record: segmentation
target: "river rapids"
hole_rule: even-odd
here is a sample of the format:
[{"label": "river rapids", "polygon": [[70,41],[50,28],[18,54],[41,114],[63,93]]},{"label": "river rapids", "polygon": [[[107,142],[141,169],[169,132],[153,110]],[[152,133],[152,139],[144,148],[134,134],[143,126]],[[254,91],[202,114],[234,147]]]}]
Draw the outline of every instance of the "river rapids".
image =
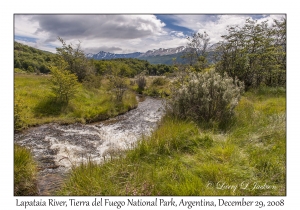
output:
[{"label": "river rapids", "polygon": [[54,123],[47,124],[31,128],[21,133],[15,134],[14,139],[15,143],[30,149],[39,166],[38,181],[39,195],[51,195],[60,185],[72,167],[90,160],[94,162],[101,163],[105,158],[109,158],[114,153],[134,147],[136,142],[143,136],[148,136],[156,128],[164,113],[163,100],[147,97],[140,101],[137,108],[119,116],[101,122],[90,124],[81,124],[61,125]]}]

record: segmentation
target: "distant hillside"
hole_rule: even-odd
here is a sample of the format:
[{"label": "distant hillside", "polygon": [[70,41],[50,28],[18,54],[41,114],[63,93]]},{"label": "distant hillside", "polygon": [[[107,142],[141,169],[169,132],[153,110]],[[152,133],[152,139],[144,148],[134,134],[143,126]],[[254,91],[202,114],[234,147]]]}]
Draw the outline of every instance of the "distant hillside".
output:
[{"label": "distant hillside", "polygon": [[29,72],[34,72],[47,73],[50,71],[48,67],[51,61],[53,61],[55,54],[45,51],[34,48],[17,42],[14,42],[14,68],[16,68]]},{"label": "distant hillside", "polygon": [[[143,57],[139,57],[139,59],[146,60],[150,63],[153,64],[161,64],[172,65],[174,62],[175,59],[177,63],[186,64],[187,62],[188,61],[182,58],[182,57],[184,54],[184,52],[180,52],[180,53],[168,55],[164,55],[160,56],[160,55],[155,56]],[[208,63],[212,64],[213,62],[214,64],[213,56],[214,52],[213,51],[209,51],[207,57]]]},{"label": "distant hillside", "polygon": [[[186,48],[182,46],[181,47],[165,49],[166,48],[162,48],[155,50],[149,50],[144,53],[139,52],[124,54],[117,54],[101,51],[96,54],[87,54],[86,56],[95,60],[116,60],[112,63],[122,63],[126,65],[130,65],[127,67],[133,71],[129,75],[134,75],[142,70],[148,69],[149,74],[152,75],[162,74],[165,72],[170,72],[173,70],[161,65],[173,65],[175,60],[177,64],[178,62],[183,64],[187,62],[182,57]],[[48,67],[50,66],[52,61],[54,61],[56,54],[38,49],[16,42],[14,42],[14,67],[28,72],[45,73],[49,73],[50,71]],[[107,68],[105,67],[106,63],[100,63],[94,62],[95,67],[99,73],[105,72]],[[208,51],[208,62],[213,64],[213,51]],[[146,63],[150,63],[150,66],[146,67]]]},{"label": "distant hillside", "polygon": [[173,48],[167,48],[169,49],[162,48],[150,50],[144,53],[138,52],[131,53],[125,54],[117,54],[108,52],[100,51],[100,52],[96,54],[92,54],[90,53],[86,55],[88,58],[92,58],[96,60],[107,60],[119,58],[137,58],[143,60],[147,60],[149,63],[154,64],[166,64],[170,65],[173,63],[173,59],[176,58],[177,62],[185,62],[181,58],[182,55],[185,49],[184,45],[179,47]]},{"label": "distant hillside", "polygon": [[137,58],[143,53],[138,52],[126,54],[117,54],[108,52],[100,51],[100,52],[96,54],[92,54],[90,53],[86,54],[86,57],[95,59],[96,60],[116,59],[121,58]]},{"label": "distant hillside", "polygon": [[[107,60],[119,58],[136,58],[142,60],[146,60],[151,64],[162,64],[171,65],[174,63],[174,59],[175,59],[177,63],[186,63],[186,61],[181,57],[183,56],[186,49],[186,47],[182,46],[174,48],[162,48],[151,50],[146,51],[148,52],[143,53],[139,52],[124,54],[117,54],[108,52],[100,51],[100,52],[96,54],[92,54],[90,53],[86,55],[88,58],[92,58],[96,60]],[[213,51],[209,51],[208,54],[208,61],[209,63],[213,63]]]},{"label": "distant hillside", "polygon": [[143,60],[147,60],[149,63],[154,64],[161,64],[172,65],[174,62],[174,60],[179,63],[186,63],[186,61],[182,58],[183,52],[180,53],[168,55],[160,55],[145,57],[139,57],[139,59]]}]

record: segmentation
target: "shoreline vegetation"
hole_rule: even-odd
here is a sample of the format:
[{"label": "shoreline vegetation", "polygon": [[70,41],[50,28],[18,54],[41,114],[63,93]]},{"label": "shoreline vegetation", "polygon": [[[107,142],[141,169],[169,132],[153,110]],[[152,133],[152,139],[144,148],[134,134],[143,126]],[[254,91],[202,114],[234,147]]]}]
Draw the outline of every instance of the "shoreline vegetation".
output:
[{"label": "shoreline vegetation", "polygon": [[254,89],[245,93],[236,109],[236,117],[232,125],[227,131],[217,129],[211,126],[204,126],[191,121],[178,119],[166,115],[157,130],[148,138],[141,139],[135,148],[126,152],[122,158],[118,156],[100,165],[92,163],[84,164],[72,169],[70,176],[56,195],[78,196],[117,195],[121,196],[128,195],[156,196],[161,195],[185,196],[194,195],[235,195],[239,196],[266,195],[279,195],[284,196],[286,192],[286,148],[285,107],[286,103],[285,92],[284,88],[274,88],[265,87]]},{"label": "shoreline vegetation", "polygon": [[50,77],[49,75],[21,74],[16,73],[14,81],[15,83],[15,116],[18,112],[20,116],[20,130],[33,126],[35,126],[47,123],[53,123],[70,124],[78,122],[81,123],[90,123],[105,120],[123,113],[135,108],[138,104],[135,93],[130,90],[126,91],[120,103],[115,103],[111,95],[105,90],[106,86],[100,89],[88,89],[81,84],[73,100],[66,106],[54,100],[54,97],[51,92],[51,88],[48,81]]},{"label": "shoreline vegetation", "polygon": [[37,196],[38,194],[37,181],[37,163],[33,160],[31,152],[27,149],[16,144],[14,144],[14,195],[17,196],[21,196],[25,195],[30,196]]},{"label": "shoreline vegetation", "polygon": [[[156,131],[148,138],[141,139],[137,144],[136,148],[126,152],[124,156],[113,157],[108,161],[98,165],[91,162],[72,169],[69,177],[55,195],[141,195],[239,195],[286,195],[286,169],[286,95],[285,88],[279,87],[259,87],[243,93],[240,101],[235,109],[235,118],[225,130],[211,123],[197,123],[190,120],[184,120],[168,115],[164,117]],[[32,179],[32,186],[36,180]],[[34,87],[38,87],[34,81]],[[43,83],[43,79],[39,81]],[[27,97],[31,94],[27,93]]]}]

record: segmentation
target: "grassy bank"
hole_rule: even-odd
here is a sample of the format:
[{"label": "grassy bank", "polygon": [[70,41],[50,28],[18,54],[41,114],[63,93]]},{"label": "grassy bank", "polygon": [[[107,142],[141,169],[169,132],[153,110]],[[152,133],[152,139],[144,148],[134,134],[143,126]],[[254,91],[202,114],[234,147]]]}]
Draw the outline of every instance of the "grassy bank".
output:
[{"label": "grassy bank", "polygon": [[112,94],[107,91],[107,85],[105,80],[99,89],[87,88],[81,84],[78,89],[74,99],[71,100],[67,107],[53,100],[54,95],[52,94],[49,80],[50,76],[48,75],[20,74],[15,73],[14,82],[15,88],[14,92],[15,96],[15,116],[15,122],[19,123],[21,129],[26,127],[50,122],[67,123],[82,122],[82,123],[102,120],[125,112],[135,107],[137,104],[136,98],[134,93],[130,91],[125,92],[125,94],[121,103],[116,103],[112,98]]},{"label": "grassy bank", "polygon": [[37,170],[37,166],[32,157],[30,151],[20,146],[16,145],[14,147],[14,195],[16,196],[29,195],[36,195],[38,194],[37,190],[36,179]]},{"label": "grassy bank", "polygon": [[277,88],[263,88],[245,93],[236,109],[236,118],[231,126],[226,131],[207,126],[201,126],[191,122],[165,117],[160,126],[151,136],[140,141],[135,149],[126,152],[124,157],[120,154],[117,158],[100,165],[91,163],[74,168],[63,188],[59,191],[57,195],[285,195],[286,191],[286,103],[285,90]]},{"label": "grassy bank", "polygon": [[146,85],[143,90],[139,90],[138,85],[136,84],[137,79],[131,79],[132,83],[130,86],[130,88],[138,93],[149,96],[154,97],[164,97],[170,95],[170,81],[171,79],[164,76],[144,76],[144,77],[146,81]]}]

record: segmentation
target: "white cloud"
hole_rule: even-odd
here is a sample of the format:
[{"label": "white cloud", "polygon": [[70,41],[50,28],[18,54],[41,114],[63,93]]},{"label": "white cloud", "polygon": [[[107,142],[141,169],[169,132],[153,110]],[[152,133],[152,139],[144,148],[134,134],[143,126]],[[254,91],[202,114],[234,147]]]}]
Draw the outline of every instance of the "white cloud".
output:
[{"label": "white cloud", "polygon": [[[238,15],[233,15],[227,14],[229,15],[176,15],[172,18],[175,20],[176,25],[188,28],[196,32],[203,33],[205,30],[210,37],[211,43],[215,43],[222,40],[221,36],[227,33],[226,28],[232,25],[237,25],[241,26],[244,25],[247,18],[252,18],[252,16],[244,14]],[[268,22],[270,25],[273,21],[273,19],[280,19],[284,15],[263,15],[262,18],[258,19],[258,23],[263,22],[261,21],[269,20]]]},{"label": "white cloud", "polygon": [[20,36],[24,36],[34,38],[38,38],[38,37],[35,33],[36,30],[38,26],[38,22],[35,21],[35,22],[30,21],[30,20],[32,16],[30,15],[15,15],[14,18],[14,29],[15,35]]},{"label": "white cloud", "polygon": [[54,53],[56,52],[56,49],[52,47],[37,42],[37,43],[25,41],[23,40],[18,40],[17,42],[33,47],[38,49]]},{"label": "white cloud", "polygon": [[[15,15],[15,35],[33,38],[37,40],[34,46],[40,49],[56,52],[54,48],[50,49],[49,45],[58,47],[62,45],[57,39],[58,36],[62,37],[67,43],[77,44],[79,40],[83,49],[88,53],[96,53],[102,50],[109,50],[116,53],[144,52],[150,49],[179,47],[178,46],[186,45],[186,39],[183,31],[170,30],[166,24],[153,15]],[[173,20],[173,24],[187,28],[193,31],[203,33],[205,30],[211,38],[211,43],[215,43],[221,40],[221,35],[226,34],[226,27],[229,25],[243,25],[245,21],[251,15],[170,15],[169,18]],[[279,19],[280,15],[267,15],[254,17],[262,17],[257,22],[269,19],[271,23],[273,18]],[[32,46],[32,43],[27,43]]]},{"label": "white cloud", "polygon": [[148,50],[163,48],[172,48],[181,46],[185,46],[187,41],[185,38],[171,37],[165,37],[155,42],[154,41],[150,41],[146,42],[149,44],[142,46],[143,52],[144,52]]},{"label": "white cloud", "polygon": [[218,15],[216,20],[214,21],[208,21],[203,24],[202,28],[199,28],[197,32],[203,33],[205,30],[211,39],[211,43],[215,43],[222,40],[221,36],[227,33],[226,30],[227,26],[236,25],[243,25],[248,17],[243,15]]},{"label": "white cloud", "polygon": [[182,33],[184,32],[176,31],[171,31],[170,34],[171,36],[180,37],[184,37],[186,36]]}]

